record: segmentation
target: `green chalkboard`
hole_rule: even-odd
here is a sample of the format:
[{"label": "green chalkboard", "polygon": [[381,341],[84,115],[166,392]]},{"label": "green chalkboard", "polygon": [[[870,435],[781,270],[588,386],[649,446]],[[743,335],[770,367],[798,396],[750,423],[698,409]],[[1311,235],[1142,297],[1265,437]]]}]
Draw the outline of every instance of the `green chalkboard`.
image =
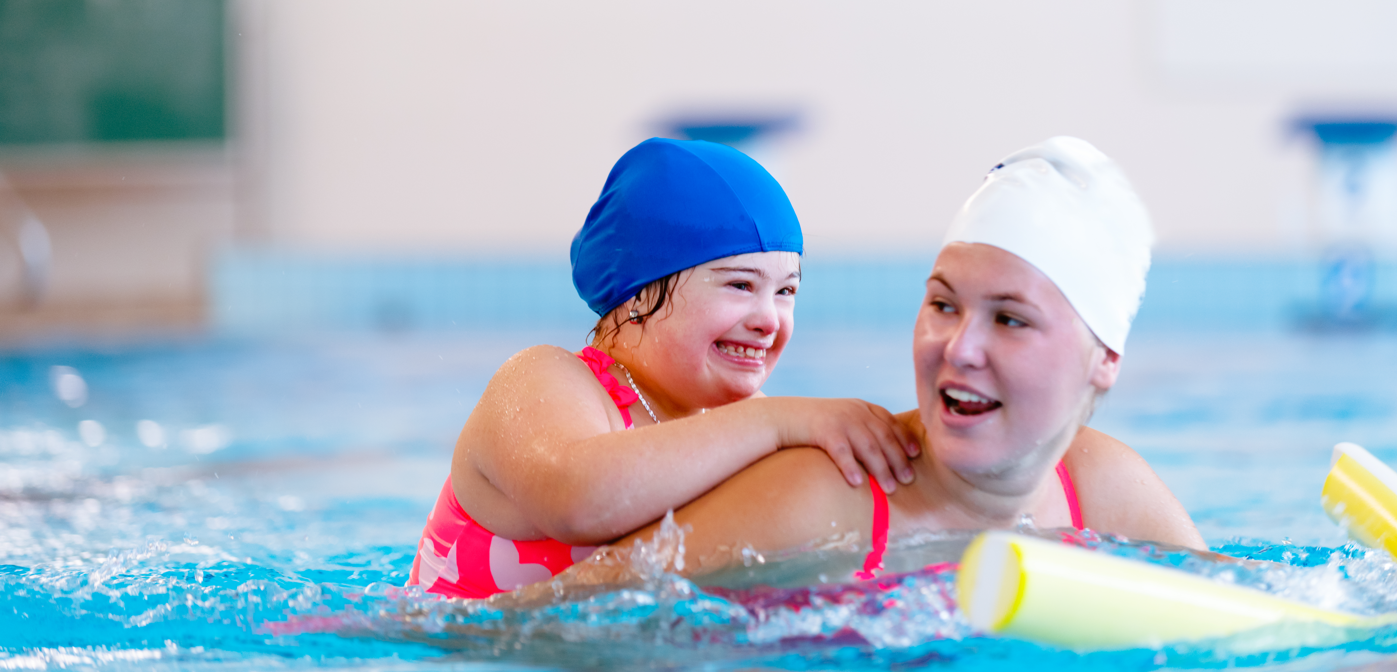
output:
[{"label": "green chalkboard", "polygon": [[0,0],[0,145],[88,144],[130,141],[219,140],[225,138],[225,6],[223,0]]}]

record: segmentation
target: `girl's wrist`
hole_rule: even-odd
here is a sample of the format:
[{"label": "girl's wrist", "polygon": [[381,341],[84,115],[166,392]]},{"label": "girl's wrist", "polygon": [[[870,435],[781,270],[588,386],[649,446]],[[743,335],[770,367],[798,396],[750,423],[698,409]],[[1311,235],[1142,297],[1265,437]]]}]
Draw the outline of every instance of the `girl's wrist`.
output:
[{"label": "girl's wrist", "polygon": [[760,421],[762,425],[770,430],[771,442],[764,454],[772,454],[780,449],[789,445],[793,445],[789,430],[792,426],[791,420],[792,412],[788,398],[769,397],[753,401],[762,402],[757,409],[761,414]]}]

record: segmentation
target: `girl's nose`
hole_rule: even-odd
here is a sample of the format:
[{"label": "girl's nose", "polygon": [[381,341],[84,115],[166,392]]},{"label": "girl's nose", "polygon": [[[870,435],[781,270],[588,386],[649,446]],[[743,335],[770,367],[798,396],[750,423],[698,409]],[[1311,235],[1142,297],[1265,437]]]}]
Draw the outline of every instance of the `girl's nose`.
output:
[{"label": "girl's nose", "polygon": [[780,317],[773,297],[767,297],[759,301],[748,315],[744,325],[747,329],[763,336],[777,332],[779,328]]}]

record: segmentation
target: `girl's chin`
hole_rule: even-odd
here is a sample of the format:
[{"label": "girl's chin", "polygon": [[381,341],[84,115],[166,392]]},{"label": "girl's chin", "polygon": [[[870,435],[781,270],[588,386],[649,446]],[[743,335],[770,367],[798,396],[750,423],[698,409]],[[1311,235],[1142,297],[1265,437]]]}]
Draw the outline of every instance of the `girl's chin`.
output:
[{"label": "girl's chin", "polygon": [[713,397],[716,403],[712,404],[712,407],[747,399],[759,393],[762,385],[766,379],[765,375],[758,378],[741,380],[727,380],[718,386]]},{"label": "girl's chin", "polygon": [[749,399],[760,393],[761,389],[759,387],[737,389],[728,391],[723,397],[726,401],[716,404],[710,407],[714,407],[743,400]]}]

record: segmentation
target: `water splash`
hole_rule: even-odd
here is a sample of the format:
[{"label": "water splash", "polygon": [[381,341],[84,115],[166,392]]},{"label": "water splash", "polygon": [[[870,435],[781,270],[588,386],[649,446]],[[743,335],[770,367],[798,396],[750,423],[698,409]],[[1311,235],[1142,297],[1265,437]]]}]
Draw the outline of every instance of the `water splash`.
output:
[{"label": "water splash", "polygon": [[[850,573],[862,563],[857,537],[835,540],[796,556],[737,549],[733,575],[692,581],[674,572],[680,531],[662,525],[661,543],[596,558],[616,581],[541,583],[534,603],[464,603],[402,589],[423,517],[441,483],[442,455],[470,401],[514,345],[481,355],[478,341],[461,340],[457,362],[479,362],[462,402],[460,370],[442,371],[435,343],[416,369],[416,345],[396,341],[400,357],[354,344],[161,346],[123,354],[19,355],[0,362],[0,513],[0,670],[66,667],[110,669],[238,669],[352,667],[422,670],[457,664],[499,667],[866,669],[1096,669],[1217,668],[1284,664],[1295,670],[1357,665],[1397,651],[1397,635],[1390,631],[1271,631],[1159,649],[1080,653],[976,636],[955,610],[954,573],[925,566],[957,557],[969,535],[938,533],[890,539],[886,573],[872,583],[853,581]],[[1154,464],[1193,501],[1209,538],[1284,529],[1306,543],[1241,538],[1215,549],[1244,559],[1231,562],[1106,535],[1028,528],[1024,531],[1229,581],[1319,605],[1372,614],[1397,610],[1397,571],[1387,555],[1342,543],[1306,488],[1328,457],[1298,458],[1316,435],[1333,433],[1333,424],[1297,425],[1309,416],[1275,418],[1263,413],[1296,372],[1273,367],[1234,397],[1253,400],[1222,421],[1158,431]],[[1210,347],[1167,351],[1157,368],[1172,372],[1180,358],[1209,357],[1229,378],[1255,380],[1223,365],[1232,361],[1327,362],[1322,372],[1364,370],[1372,379],[1345,376],[1330,387],[1382,405],[1391,377],[1376,367],[1334,367],[1333,356],[1352,362],[1390,361],[1394,346],[1382,344],[1352,350],[1258,352],[1256,343],[1219,352]],[[1114,407],[1168,414],[1200,395],[1153,378],[1147,397],[1122,389]],[[48,375],[52,364],[72,365],[90,386],[88,402],[76,409],[53,395]],[[147,417],[166,429],[170,447],[159,451],[142,444],[135,423]],[[427,464],[423,495],[390,469],[408,459]],[[1254,459],[1214,448],[1242,433],[1268,449]],[[278,389],[297,390],[307,380],[317,390],[288,413]],[[185,441],[184,429],[228,427],[219,442]],[[392,460],[355,462],[364,445]],[[847,380],[836,380],[821,392],[846,393]],[[1264,465],[1266,479],[1241,479]],[[227,443],[211,453],[188,449]]]},{"label": "water splash", "polygon": [[[835,539],[794,555],[737,552],[743,580],[717,585],[681,577],[686,530],[667,516],[654,536],[627,547],[601,550],[577,572],[489,601],[446,600],[400,585],[412,549],[356,549],[332,553],[272,535],[278,516],[294,515],[274,497],[261,502],[228,491],[226,482],[161,480],[151,474],[118,495],[117,477],[83,476],[65,492],[7,502],[2,533],[16,536],[25,510],[33,521],[23,566],[0,567],[0,587],[15,615],[0,614],[0,630],[24,633],[0,637],[0,667],[59,665],[139,666],[146,654],[174,666],[231,654],[240,661],[322,647],[339,655],[429,657],[453,650],[469,659],[522,664],[644,668],[683,656],[712,665],[787,667],[921,665],[944,666],[1001,655],[1005,661],[1043,661],[1057,655],[1032,644],[977,638],[956,608],[953,569],[926,566],[959,555],[969,533],[927,533],[890,539],[887,561],[890,571],[874,581],[853,581],[852,574],[865,551],[853,538]],[[1087,531],[1045,530],[1025,524],[1019,531],[1246,585],[1307,602],[1368,613],[1397,610],[1397,571],[1386,554],[1348,545],[1332,548],[1237,540],[1219,549],[1244,560],[1237,562]],[[1136,652],[1071,655],[1063,661],[1099,661],[1103,667],[1251,665],[1302,658],[1324,651],[1389,651],[1395,638],[1391,632],[1306,632],[1251,633],[1232,640]],[[204,522],[204,539],[145,537],[131,521],[153,515],[156,528],[168,529],[175,511],[186,519]],[[55,454],[86,447],[43,441]],[[195,650],[212,639],[224,642],[218,654]],[[114,637],[133,646],[111,648]],[[299,539],[306,527],[290,526]]]}]

